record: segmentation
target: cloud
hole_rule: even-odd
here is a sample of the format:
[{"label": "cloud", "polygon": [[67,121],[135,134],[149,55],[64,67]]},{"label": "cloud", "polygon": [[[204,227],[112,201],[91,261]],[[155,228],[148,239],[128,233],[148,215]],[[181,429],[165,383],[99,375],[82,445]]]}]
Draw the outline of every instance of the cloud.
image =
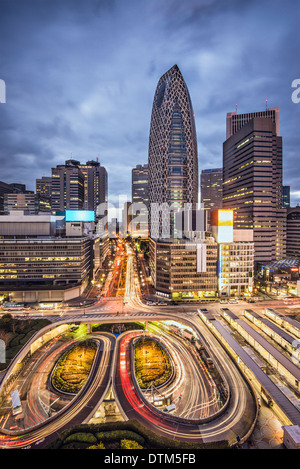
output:
[{"label": "cloud", "polygon": [[189,0],[182,2],[175,0],[124,1],[118,0],[55,1],[37,0],[2,0],[0,24],[0,53],[1,61],[0,78],[5,80],[7,87],[7,103],[0,105],[0,145],[1,179],[8,182],[23,179],[30,189],[35,187],[35,179],[51,173],[51,168],[69,158],[71,154],[82,162],[98,157],[109,173],[109,193],[111,198],[123,193],[131,193],[131,168],[147,162],[151,112],[154,93],[159,77],[177,62],[180,67],[190,92],[195,114],[199,153],[199,169],[222,166],[222,144],[225,138],[226,113],[234,110],[237,103],[239,112],[250,112],[264,109],[266,97],[270,106],[281,106],[281,129],[284,145],[284,175],[286,184],[298,184],[295,174],[300,165],[298,155],[299,139],[298,134],[300,106],[291,102],[291,81],[298,77],[298,27],[297,22],[299,7],[289,0],[283,4],[269,1],[205,0]]}]

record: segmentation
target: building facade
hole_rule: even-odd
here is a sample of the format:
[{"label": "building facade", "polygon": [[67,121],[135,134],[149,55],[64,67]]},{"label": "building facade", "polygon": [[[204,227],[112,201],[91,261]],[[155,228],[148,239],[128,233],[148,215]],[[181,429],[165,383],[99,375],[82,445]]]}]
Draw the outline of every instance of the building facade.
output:
[{"label": "building facade", "polygon": [[8,194],[15,193],[19,193],[21,194],[26,193],[26,188],[25,184],[12,183],[8,184],[2,181],[0,181],[0,215],[4,214],[5,209],[4,207],[5,195]]},{"label": "building facade", "polygon": [[218,285],[219,295],[222,299],[222,296],[228,297],[235,296],[239,297],[245,295],[251,295],[253,291],[254,271],[254,243],[243,241],[234,241],[231,243],[219,243],[218,262]]},{"label": "building facade", "polygon": [[93,276],[93,268],[94,258],[93,254],[94,240],[92,236],[80,235],[73,231],[70,235],[66,236],[67,228],[63,231],[57,228],[63,217],[56,217],[50,214],[29,215],[24,212],[13,211],[8,215],[0,216],[0,290],[9,294],[18,301],[34,301],[38,299],[55,298],[59,300],[65,299],[65,295],[75,297],[80,295],[84,290]]},{"label": "building facade", "polygon": [[51,208],[53,211],[76,210],[84,209],[84,176],[78,166],[79,162],[75,160],[67,160],[64,165],[59,165],[55,168],[52,168],[51,198]]},{"label": "building facade", "polygon": [[42,196],[51,200],[51,192],[52,180],[51,176],[44,176],[41,178],[36,179],[36,193]]},{"label": "building facade", "polygon": [[107,203],[108,193],[108,177],[106,169],[97,161],[87,161],[86,164],[78,164],[79,169],[80,169],[84,176],[84,199],[83,208],[86,210],[94,210],[96,214],[98,205],[103,203]]},{"label": "building facade", "polygon": [[252,229],[255,248],[255,261],[268,261],[283,258],[286,250],[285,239],[286,222],[285,211],[282,207],[282,139],[279,133],[279,108],[274,108],[264,112],[239,115],[231,112],[227,117],[227,139],[223,145],[223,208],[234,210],[234,229]]},{"label": "building facade", "polygon": [[300,207],[291,207],[287,209],[287,224],[286,249],[286,253],[288,257],[295,257],[300,258]]},{"label": "building facade", "polygon": [[[149,205],[148,184],[148,164],[140,165],[140,164],[132,169],[132,203],[133,205],[129,213],[129,217],[134,218],[139,218],[139,222],[132,227],[132,236],[135,237],[148,238],[149,233],[148,222]],[[140,209],[138,209],[138,205],[135,204],[140,204]]]},{"label": "building facade", "polygon": [[155,241],[150,238],[149,255],[149,263],[152,281],[158,295],[167,297],[175,301],[209,301],[217,297],[218,284],[217,277],[217,269],[218,245],[212,237],[208,237],[203,242],[195,243],[186,243],[176,239],[167,241]]},{"label": "building facade", "polygon": [[[174,218],[168,207],[173,206],[174,211],[179,210],[187,203],[191,204],[194,209],[198,202],[198,161],[197,144],[194,114],[188,89],[178,66],[175,65],[160,78],[155,92],[152,110],[149,141],[148,176],[148,188],[150,208],[150,222],[151,238],[158,238],[165,237],[162,226],[164,217],[166,217],[166,223],[170,223],[170,237],[175,235]],[[166,212],[164,216],[156,207],[164,203]],[[153,204],[157,204],[154,211]]]},{"label": "building facade", "polygon": [[46,238],[2,239],[0,245],[0,276],[2,287],[9,286],[24,286],[33,285],[38,286],[53,285],[68,285],[84,283],[89,277],[91,273],[91,240],[86,237],[58,238],[50,237]]},{"label": "building facade", "polygon": [[285,208],[289,208],[290,206],[290,186],[288,186],[284,185],[282,189],[282,206]]},{"label": "building facade", "polygon": [[203,207],[206,212],[206,217],[208,225],[210,224],[210,211],[220,209],[222,208],[223,180],[223,172],[222,168],[217,168],[211,169],[202,170],[200,179],[201,193],[201,204],[203,204]]},{"label": "building facade", "polygon": [[51,206],[48,198],[42,196],[38,194],[31,193],[27,190],[26,193],[6,193],[4,196],[4,213],[8,213],[12,211],[25,211],[29,214],[37,214],[40,212],[51,212]]},{"label": "building facade", "polygon": [[233,211],[221,209],[211,212],[212,232],[214,238],[218,244],[218,289],[219,297],[225,297],[251,295],[253,290],[254,270],[254,253],[253,230],[247,230],[243,229],[233,230]]}]

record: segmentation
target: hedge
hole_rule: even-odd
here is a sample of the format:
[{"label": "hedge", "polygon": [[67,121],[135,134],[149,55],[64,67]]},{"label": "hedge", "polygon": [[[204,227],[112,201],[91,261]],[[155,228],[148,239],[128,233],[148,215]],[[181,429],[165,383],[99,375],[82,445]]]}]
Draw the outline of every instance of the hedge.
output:
[{"label": "hedge", "polygon": [[64,443],[67,444],[71,442],[77,442],[84,443],[95,444],[97,443],[97,439],[92,433],[78,432],[79,433],[74,433],[67,437]]},{"label": "hedge", "polygon": [[101,442],[100,441],[97,445],[93,445],[87,448],[88,449],[106,449],[103,443]]},{"label": "hedge", "polygon": [[143,446],[140,445],[135,441],[124,439],[122,440],[121,441],[121,449],[143,449]]},{"label": "hedge", "polygon": [[112,422],[97,424],[85,424],[77,425],[66,430],[61,433],[58,438],[47,447],[49,449],[63,449],[66,439],[74,433],[91,433],[94,435],[101,432],[108,432],[120,430],[125,430],[134,432],[144,438],[145,442],[145,448],[152,449],[188,449],[192,450],[197,449],[228,449],[230,444],[225,440],[217,442],[203,443],[194,443],[184,442],[168,438],[161,435],[157,435],[153,432],[134,419],[123,422]]},{"label": "hedge", "polygon": [[10,314],[3,314],[0,318],[0,330],[2,334],[2,338],[5,340],[6,346],[6,363],[0,363],[0,370],[4,369],[8,366],[11,359],[13,359],[27,341],[31,338],[34,333],[49,324],[50,324],[50,321],[46,319],[30,319],[20,320],[15,318]]},{"label": "hedge", "polygon": [[125,439],[129,439],[137,441],[139,444],[143,445],[145,440],[142,436],[136,433],[129,430],[113,430],[115,431],[102,432],[98,432],[95,434],[98,440],[101,441],[108,441]]}]

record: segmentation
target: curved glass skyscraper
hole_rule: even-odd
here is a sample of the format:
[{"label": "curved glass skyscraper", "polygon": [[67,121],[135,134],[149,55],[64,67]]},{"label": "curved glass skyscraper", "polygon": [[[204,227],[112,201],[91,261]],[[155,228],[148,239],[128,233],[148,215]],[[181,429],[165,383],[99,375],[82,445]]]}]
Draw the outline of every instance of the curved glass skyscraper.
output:
[{"label": "curved glass skyscraper", "polygon": [[[149,142],[148,177],[148,187],[151,219],[152,237],[159,238],[162,234],[162,213],[154,209],[152,204],[167,205],[174,211],[184,208],[185,204],[191,204],[191,208],[196,208],[198,200],[198,161],[196,132],[193,109],[188,89],[178,66],[176,64],[160,78],[155,92],[152,110]],[[170,215],[170,236],[173,237],[175,228],[174,214]],[[155,226],[155,232],[153,235],[153,226]]]}]

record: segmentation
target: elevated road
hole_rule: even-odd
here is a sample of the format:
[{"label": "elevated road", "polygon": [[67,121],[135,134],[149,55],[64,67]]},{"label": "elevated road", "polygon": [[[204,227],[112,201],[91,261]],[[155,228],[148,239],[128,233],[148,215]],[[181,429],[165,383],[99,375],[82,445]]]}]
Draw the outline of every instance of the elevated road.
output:
[{"label": "elevated road", "polygon": [[[138,278],[135,272],[135,257],[133,252],[128,248],[126,260],[126,280],[124,296],[107,296],[93,305],[82,308],[68,308],[55,312],[39,311],[16,315],[23,319],[27,317],[44,317],[50,320],[52,324],[50,328],[65,324],[79,324],[136,322],[161,321],[170,319],[177,320],[193,328],[205,346],[216,365],[222,370],[230,389],[230,403],[225,413],[212,420],[200,424],[190,421],[199,415],[193,411],[201,408],[198,385],[192,383],[189,396],[183,410],[190,419],[186,422],[176,421],[162,413],[154,412],[153,408],[146,406],[134,388],[129,355],[130,347],[127,335],[122,335],[116,340],[113,336],[101,334],[101,346],[88,382],[82,391],[60,412],[31,429],[24,432],[3,431],[0,437],[0,447],[14,448],[27,446],[42,447],[37,444],[42,440],[41,445],[45,445],[56,437],[64,429],[76,424],[89,421],[104,397],[109,385],[113,383],[116,398],[125,419],[133,417],[157,433],[182,441],[207,442],[226,440],[232,445],[239,438],[247,437],[251,432],[257,416],[256,398],[251,387],[238,368],[229,357],[225,349],[198,317],[196,305],[162,306],[145,305],[141,298]],[[199,364],[191,357],[187,366],[188,376],[197,375]],[[114,270],[112,284],[108,286],[108,295],[116,292],[117,266]],[[211,399],[202,386],[202,397],[207,406]],[[234,305],[234,309],[246,307],[246,305]],[[255,309],[262,308],[263,304],[254,304]],[[268,305],[273,306],[274,302],[269,301]],[[32,375],[32,382],[37,383]],[[43,409],[38,409],[41,416]],[[29,342],[25,347],[31,347]],[[195,381],[200,383],[197,376]],[[5,377],[1,384],[5,384]],[[187,360],[186,356],[182,363]]]},{"label": "elevated road", "polygon": [[[79,393],[59,412],[40,423],[30,428],[14,431],[2,428],[0,438],[0,447],[5,448],[11,448],[34,447],[40,443],[40,447],[45,445],[57,438],[59,434],[66,428],[89,421],[95,410],[99,406],[107,391],[111,381],[111,377],[112,363],[115,345],[115,337],[109,334],[102,334],[94,337],[94,340],[99,340],[99,346],[90,375],[86,383]],[[42,365],[44,357],[40,357],[40,364]]]}]

